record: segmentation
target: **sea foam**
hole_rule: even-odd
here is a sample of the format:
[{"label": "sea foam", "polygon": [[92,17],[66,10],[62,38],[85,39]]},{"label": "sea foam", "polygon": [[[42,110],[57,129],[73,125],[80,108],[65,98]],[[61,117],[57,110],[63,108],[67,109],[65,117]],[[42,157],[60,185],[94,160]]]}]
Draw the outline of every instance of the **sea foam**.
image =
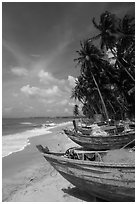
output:
[{"label": "sea foam", "polygon": [[15,152],[17,152],[23,150],[26,146],[30,144],[29,142],[29,138],[38,136],[47,134],[52,133],[50,130],[56,127],[60,127],[68,124],[68,125],[72,123],[70,122],[63,122],[65,123],[56,124],[56,125],[51,124],[51,126],[49,127],[34,128],[31,130],[29,130],[19,133],[8,135],[2,137],[2,157],[5,157]]}]

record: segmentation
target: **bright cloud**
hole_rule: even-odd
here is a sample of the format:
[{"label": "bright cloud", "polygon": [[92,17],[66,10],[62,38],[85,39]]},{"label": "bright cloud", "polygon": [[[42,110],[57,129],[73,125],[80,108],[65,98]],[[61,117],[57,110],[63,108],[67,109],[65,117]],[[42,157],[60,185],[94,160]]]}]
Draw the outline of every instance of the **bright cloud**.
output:
[{"label": "bright cloud", "polygon": [[46,72],[43,70],[41,70],[38,74],[39,79],[40,77],[40,82],[47,83],[55,81],[54,80],[54,77],[50,74],[52,73]]},{"label": "bright cloud", "polygon": [[52,88],[45,89],[41,89],[37,87],[32,87],[29,85],[25,85],[27,86],[23,86],[21,89],[21,93],[22,92],[27,95],[30,96],[39,96],[43,97],[54,96],[58,96],[60,95],[60,91],[58,87],[57,86],[53,86]]},{"label": "bright cloud", "polygon": [[76,78],[72,76],[68,76],[68,78],[66,79],[58,79],[53,76],[50,72],[47,72],[42,69],[38,74],[38,78],[39,78],[41,83],[47,87],[55,86],[59,88],[63,93],[64,91],[64,94],[69,94],[70,96],[72,88],[75,86],[75,82]]},{"label": "bright cloud", "polygon": [[39,88],[37,87],[30,87],[30,85],[25,85],[27,86],[23,86],[21,89],[21,91],[27,95],[35,95],[39,93]]},{"label": "bright cloud", "polygon": [[[27,96],[26,101],[30,98],[34,98],[36,99],[30,102],[32,102],[32,106],[37,104],[38,105],[42,108],[46,107],[46,113],[48,110],[52,110],[53,114],[59,114],[60,110],[62,113],[71,114],[72,112],[73,106],[75,105],[74,100],[70,99],[72,88],[74,87],[75,83],[75,77],[71,76],[69,76],[65,79],[57,79],[57,78],[53,76],[51,72],[44,71],[44,69],[41,69],[41,70],[32,74],[27,75],[35,77],[35,81],[31,81],[31,77],[30,79],[30,83],[27,84],[20,88],[20,93],[21,93]],[[31,111],[31,109],[27,109],[26,111]],[[31,83],[35,84],[36,85],[31,85]]]},{"label": "bright cloud", "polygon": [[75,103],[74,102],[69,102],[69,106],[73,106],[71,107],[75,106]]},{"label": "bright cloud", "polygon": [[54,77],[51,73],[47,72],[46,72],[42,69],[38,74],[39,79],[40,77],[40,82],[45,83],[43,84],[48,84],[52,83],[57,84],[61,84],[65,83],[65,80],[63,79],[61,80]]},{"label": "bright cloud", "polygon": [[22,67],[15,67],[11,69],[11,72],[16,75],[19,76],[27,76],[28,74],[28,70]]},{"label": "bright cloud", "polygon": [[76,78],[75,78],[72,76],[68,76],[68,79],[70,86],[74,87],[76,85],[75,82]]},{"label": "bright cloud", "polygon": [[48,95],[60,95],[60,91],[58,87],[57,86],[53,86],[53,87],[45,90],[45,93]]}]

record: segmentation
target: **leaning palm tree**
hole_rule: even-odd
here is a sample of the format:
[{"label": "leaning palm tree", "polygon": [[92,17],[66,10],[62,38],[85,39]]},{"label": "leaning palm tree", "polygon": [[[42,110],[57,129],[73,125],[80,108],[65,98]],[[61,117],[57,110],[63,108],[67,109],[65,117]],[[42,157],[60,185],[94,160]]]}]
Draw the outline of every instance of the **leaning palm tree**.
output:
[{"label": "leaning palm tree", "polygon": [[94,82],[95,86],[96,87],[102,103],[106,117],[107,120],[109,120],[109,118],[106,106],[102,95],[96,78],[98,78],[98,80],[99,82],[100,78],[97,74],[99,74],[101,71],[104,72],[103,66],[101,65],[104,65],[104,61],[102,52],[99,50],[92,44],[88,41],[87,40],[82,43],[81,41],[81,49],[78,51],[77,52],[79,55],[79,57],[73,61],[77,61],[77,64],[81,66],[81,74],[83,78],[86,78],[87,76],[91,76],[90,81],[92,80]]},{"label": "leaning palm tree", "polygon": [[[92,81],[92,77],[82,76],[81,75],[77,78],[76,82],[76,86],[72,89],[72,93],[71,98],[74,98],[75,100],[79,100],[83,106],[84,108],[85,106],[84,110],[88,111],[90,113],[87,115],[91,116],[94,114],[92,113],[96,114],[99,113],[97,112],[102,113],[101,105],[100,103],[100,99],[98,95],[97,89],[95,85]],[[98,104],[97,102],[98,100]]]}]

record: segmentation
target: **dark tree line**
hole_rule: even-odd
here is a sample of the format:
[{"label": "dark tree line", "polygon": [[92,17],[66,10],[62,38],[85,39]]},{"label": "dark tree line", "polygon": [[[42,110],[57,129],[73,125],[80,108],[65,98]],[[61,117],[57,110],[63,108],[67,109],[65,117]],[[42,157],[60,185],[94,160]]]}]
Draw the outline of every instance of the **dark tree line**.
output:
[{"label": "dark tree line", "polygon": [[[116,119],[124,119],[125,115],[134,117],[135,111],[135,21],[134,17],[126,15],[121,19],[107,11],[100,16],[100,20],[97,24],[94,17],[92,22],[99,32],[99,34],[83,41],[84,42],[80,42],[81,47],[79,51],[77,51],[78,57],[75,61],[76,61],[78,66],[80,66],[80,74],[76,81],[76,85],[72,91],[72,98],[79,100],[83,105],[83,109],[82,107],[83,114],[90,118],[95,114],[102,114],[105,119],[111,118]],[[108,58],[107,54],[108,50],[112,56],[113,62]],[[100,45],[98,48],[96,45],[98,40]]]}]

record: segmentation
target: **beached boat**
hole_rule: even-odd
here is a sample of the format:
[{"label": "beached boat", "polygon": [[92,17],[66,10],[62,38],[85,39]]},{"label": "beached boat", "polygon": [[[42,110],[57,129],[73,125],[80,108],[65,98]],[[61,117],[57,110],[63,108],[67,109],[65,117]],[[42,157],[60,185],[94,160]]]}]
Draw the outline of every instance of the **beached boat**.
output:
[{"label": "beached boat", "polygon": [[[100,127],[98,128],[101,128],[102,131],[106,131],[108,133],[112,134],[116,134],[117,133],[118,134],[122,132],[123,130],[124,132],[124,127],[122,126],[116,127],[118,126],[112,125],[114,126],[107,125],[103,125]],[[83,134],[90,135],[91,134],[92,126],[88,127],[85,126],[85,127],[76,126],[78,127],[74,130],[81,132]]]},{"label": "beached boat", "polygon": [[76,124],[76,122],[74,119],[73,122],[74,129],[76,132],[79,131],[83,134],[90,135],[93,128],[94,127],[96,126],[97,127],[102,131],[106,131],[107,133],[114,134],[118,134],[124,132],[124,130],[129,131],[127,132],[131,131],[134,131],[135,129],[135,123],[130,121],[127,122],[129,123],[125,123],[123,120],[121,123],[115,124],[114,120],[113,123],[114,124],[108,124],[107,122],[97,123],[93,123],[90,125],[82,125],[82,124],[80,125]]},{"label": "beached boat", "polygon": [[[87,192],[91,195],[108,201],[122,202],[131,202],[135,201],[135,162],[134,158],[135,154],[133,150],[132,151],[126,150],[115,150],[98,152],[92,151],[86,151],[70,148],[72,149],[67,150],[65,154],[61,153],[51,153],[48,149],[43,148],[40,144],[36,147],[42,152],[44,157],[62,176],[75,186]],[[120,156],[120,152],[115,151],[127,151],[122,153],[125,159],[117,161]],[[126,156],[131,154],[131,160]],[[112,155],[110,158],[110,154]]]},{"label": "beached boat", "polygon": [[70,130],[64,129],[65,134],[73,141],[83,147],[87,149],[94,150],[105,150],[114,149],[118,149],[122,147],[131,141],[135,139],[135,132],[134,130],[130,132],[125,132],[118,134],[110,134],[106,136],[102,136],[102,135],[95,136],[83,134],[74,130]]}]

